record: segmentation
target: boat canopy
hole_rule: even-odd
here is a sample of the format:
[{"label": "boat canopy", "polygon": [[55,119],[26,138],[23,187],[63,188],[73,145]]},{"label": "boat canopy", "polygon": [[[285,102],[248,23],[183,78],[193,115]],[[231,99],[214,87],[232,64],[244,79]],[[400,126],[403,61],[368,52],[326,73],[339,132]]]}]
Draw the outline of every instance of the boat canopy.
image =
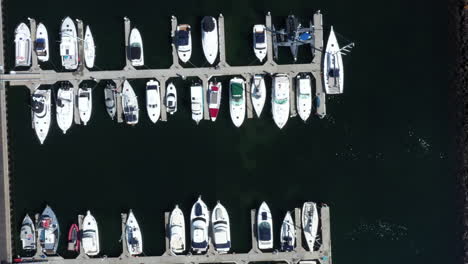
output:
[{"label": "boat canopy", "polygon": [[38,38],[35,43],[37,51],[38,50],[44,50],[45,48],[45,39],[43,38]]},{"label": "boat canopy", "polygon": [[232,97],[236,99],[238,99],[242,98],[243,92],[243,88],[241,84],[239,83],[232,83],[231,86]]},{"label": "boat canopy", "polygon": [[189,32],[187,31],[179,31],[177,32],[176,45],[179,46],[184,46],[189,44]]},{"label": "boat canopy", "polygon": [[130,49],[130,56],[132,60],[139,60],[141,57],[141,45],[138,43],[132,43]]},{"label": "boat canopy", "polygon": [[266,42],[265,41],[265,34],[263,32],[259,33],[256,32],[255,35],[255,41],[257,44],[262,43]]},{"label": "boat canopy", "polygon": [[271,240],[271,227],[269,223],[267,222],[261,222],[259,226],[259,239],[262,241],[267,241]]},{"label": "boat canopy", "polygon": [[214,20],[213,17],[205,16],[202,20],[202,27],[205,32],[210,32],[214,30],[215,26],[215,25],[213,21]]}]

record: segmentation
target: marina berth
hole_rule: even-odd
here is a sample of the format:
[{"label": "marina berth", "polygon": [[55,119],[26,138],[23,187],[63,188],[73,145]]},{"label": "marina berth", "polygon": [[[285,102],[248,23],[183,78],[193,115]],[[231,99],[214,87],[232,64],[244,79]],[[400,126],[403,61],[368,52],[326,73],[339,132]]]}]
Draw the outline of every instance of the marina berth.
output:
[{"label": "marina berth", "polygon": [[196,202],[192,207],[190,220],[191,226],[191,246],[193,253],[197,254],[201,254],[206,252],[208,248],[209,237],[208,234],[209,220],[210,222],[208,210],[206,204],[202,200],[200,196]]},{"label": "marina berth", "polygon": [[272,112],[274,121],[277,126],[281,129],[284,127],[289,117],[290,105],[289,99],[290,89],[290,84],[289,77],[285,74],[277,74],[273,77],[272,98]]},{"label": "marina berth", "polygon": [[74,116],[75,100],[74,88],[67,85],[63,84],[58,90],[56,100],[56,115],[57,123],[59,127],[63,132],[63,134],[67,134],[66,133],[73,123]]},{"label": "marina berth", "polygon": [[86,126],[89,121],[91,117],[92,111],[92,89],[88,87],[80,87],[78,90],[78,107],[80,119],[84,126]]},{"label": "marina berth", "polygon": [[15,30],[15,66],[30,66],[31,64],[32,46],[31,35],[29,27],[24,23],[20,23]]},{"label": "marina berth", "polygon": [[129,125],[135,125],[138,123],[139,119],[139,108],[138,104],[137,97],[132,87],[126,79],[123,85],[123,87],[121,96],[124,118],[126,123]]},{"label": "marina berth", "polygon": [[151,80],[146,84],[146,104],[148,117],[149,117],[152,123],[156,123],[159,120],[161,111],[161,102],[159,81]]},{"label": "marina berth", "polygon": [[39,218],[37,230],[38,235],[38,239],[43,252],[48,255],[55,255],[58,247],[60,235],[60,230],[58,220],[55,214],[52,209],[47,205],[42,213]]},{"label": "marina berth", "polygon": [[258,118],[260,118],[266,99],[266,88],[264,78],[262,75],[257,74],[256,76],[255,74],[251,84],[251,98],[253,107]]},{"label": "marina berth", "polygon": [[215,18],[210,16],[204,16],[201,23],[202,33],[202,44],[203,50],[205,57],[209,64],[214,64],[215,61],[218,55],[219,44],[218,43],[218,31],[217,22]]},{"label": "marina berth", "polygon": [[209,113],[210,117],[213,122],[216,121],[219,112],[222,94],[222,86],[221,82],[209,82],[208,87],[208,101],[209,107],[208,105]]},{"label": "marina berth", "polygon": [[117,98],[116,97],[116,87],[112,84],[108,83],[104,89],[104,95],[106,111],[113,121],[114,120],[116,113],[116,102]]},{"label": "marina berth", "polygon": [[76,27],[74,23],[70,17],[66,17],[62,22],[60,34],[61,35],[60,48],[60,54],[63,67],[67,70],[75,70],[78,68],[79,60],[78,45],[78,41]]},{"label": "marina berth", "polygon": [[166,107],[166,112],[172,115],[176,112],[177,112],[177,91],[175,85],[172,83],[171,83],[167,86],[166,91],[165,103]]},{"label": "marina berth", "polygon": [[99,254],[100,250],[99,232],[97,223],[93,215],[88,210],[86,215],[83,220],[83,225],[82,229],[81,241],[84,252],[89,256],[95,256]]},{"label": "marina berth", "polygon": [[272,217],[270,209],[266,203],[263,201],[258,211],[257,218],[257,230],[258,248],[262,250],[268,250],[273,248],[273,224]]},{"label": "marina berth", "polygon": [[39,61],[43,62],[47,62],[49,59],[49,44],[48,33],[46,28],[43,23],[39,23],[37,26],[36,33],[36,38],[34,46],[37,57]]},{"label": "marina berth", "polygon": [[196,122],[197,126],[199,123],[203,118],[203,91],[203,87],[199,84],[193,84],[191,87],[191,101],[192,119]]},{"label": "marina berth", "polygon": [[267,54],[267,44],[266,29],[265,25],[254,25],[253,30],[253,42],[254,52],[256,56],[259,60],[261,62],[264,60]]},{"label": "marina berth", "polygon": [[303,204],[302,213],[302,225],[305,239],[309,249],[309,251],[314,251],[314,247],[317,236],[318,228],[318,222],[319,220],[317,208],[316,204],[312,202],[306,202]]},{"label": "marina berth", "polygon": [[95,46],[94,39],[89,26],[86,26],[86,28],[84,40],[84,50],[85,64],[87,68],[91,69],[94,67],[95,55]]},{"label": "marina berth", "polygon": [[182,211],[177,204],[171,213],[169,221],[170,250],[175,254],[179,254],[183,253],[186,249],[185,225],[185,219]]},{"label": "marina berth", "polygon": [[343,64],[341,51],[332,26],[330,32],[329,38],[328,39],[324,56],[323,69],[325,90],[327,94],[339,94],[343,93],[344,75],[343,68]]},{"label": "marina berth", "polygon": [[34,223],[27,213],[23,220],[21,226],[20,234],[20,238],[22,243],[22,249],[26,251],[35,251],[36,249],[36,233]]},{"label": "marina berth", "polygon": [[35,131],[40,143],[43,144],[48,134],[50,126],[51,120],[51,89],[41,90],[42,89],[37,89],[32,93],[31,104],[32,122],[32,126]]},{"label": "marina berth", "polygon": [[126,225],[125,234],[126,239],[127,247],[129,254],[134,256],[139,255],[143,253],[143,247],[142,234],[138,223],[132,211],[133,210],[130,210],[127,221]]},{"label": "marina berth", "polygon": [[228,213],[225,207],[218,201],[215,207],[212,212],[212,229],[213,243],[216,250],[220,253],[228,253],[231,247],[230,222]]},{"label": "marina berth", "polygon": [[294,250],[295,244],[296,233],[294,224],[293,220],[289,211],[288,211],[283,221],[281,228],[280,236],[281,250],[284,251],[290,251]]},{"label": "marina berth", "polygon": [[305,74],[301,74],[296,77],[296,95],[297,111],[300,117],[303,121],[307,121],[311,113],[312,107],[312,93],[310,76]]},{"label": "marina berth", "polygon": [[181,61],[185,63],[189,61],[191,57],[192,51],[191,25],[185,24],[180,24],[182,25],[178,25],[175,34],[175,43],[177,50],[178,56]]},{"label": "marina berth", "polygon": [[243,79],[238,78],[234,78],[230,80],[229,98],[230,106],[230,112],[231,118],[233,122],[236,127],[240,127],[245,119],[246,106],[245,97],[245,83]]},{"label": "marina berth", "polygon": [[137,28],[133,28],[130,33],[129,40],[129,54],[132,66],[143,66],[144,64],[144,59],[143,44],[141,35]]}]

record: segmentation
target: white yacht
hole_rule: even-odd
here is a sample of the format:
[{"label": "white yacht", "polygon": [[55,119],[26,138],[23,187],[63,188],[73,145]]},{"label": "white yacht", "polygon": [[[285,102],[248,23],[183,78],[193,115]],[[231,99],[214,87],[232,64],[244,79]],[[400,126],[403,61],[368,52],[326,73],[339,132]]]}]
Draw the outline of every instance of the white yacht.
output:
[{"label": "white yacht", "polygon": [[191,242],[192,252],[200,254],[206,252],[208,248],[209,236],[208,237],[209,216],[207,207],[205,203],[201,200],[200,196],[197,201],[193,206],[191,212],[191,216],[190,220],[191,224]]},{"label": "white yacht", "polygon": [[93,37],[89,26],[86,26],[86,28],[84,40],[84,50],[85,64],[87,68],[91,69],[94,67],[95,55],[95,45]]},{"label": "white yacht", "polygon": [[138,123],[139,117],[139,109],[137,97],[132,87],[126,79],[123,85],[122,93],[121,97],[124,117],[127,124],[131,125],[135,125]]},{"label": "white yacht", "polygon": [[37,235],[40,245],[42,248],[42,252],[48,255],[55,255],[57,250],[60,238],[60,229],[57,217],[51,208],[47,205],[46,207],[40,216],[37,225]]},{"label": "white yacht", "polygon": [[105,106],[107,112],[111,118],[113,120],[116,114],[116,87],[113,85],[109,83],[108,83],[104,89]]},{"label": "white yacht", "polygon": [[37,26],[36,32],[35,49],[36,54],[39,61],[46,62],[49,60],[49,44],[48,33],[46,28],[43,23],[39,23]]},{"label": "white yacht", "polygon": [[170,243],[170,250],[175,254],[180,254],[184,252],[186,248],[185,227],[185,221],[183,213],[177,204],[171,213],[169,221],[169,229],[170,235],[169,233]]},{"label": "white yacht", "polygon": [[210,64],[214,64],[218,54],[218,33],[217,22],[215,18],[210,16],[204,16],[201,23],[202,29],[202,44],[203,50],[205,57]]},{"label": "white yacht", "polygon": [[167,86],[166,91],[165,103],[166,107],[166,112],[172,115],[176,112],[177,112],[177,91],[175,85],[172,83],[171,83]]},{"label": "white yacht", "polygon": [[342,56],[332,25],[325,52],[323,67],[324,81],[325,90],[327,94],[339,94],[343,93],[344,76]]},{"label": "white yacht", "polygon": [[95,219],[92,215],[89,210],[88,210],[86,215],[83,220],[83,224],[81,232],[81,242],[84,253],[90,256],[95,256],[99,254],[100,250],[100,244],[98,227],[97,223]]},{"label": "white yacht", "polygon": [[261,63],[265,58],[267,54],[267,44],[266,29],[265,25],[263,25],[257,24],[259,25],[254,25],[253,30],[253,45],[255,54],[258,59],[259,59]]},{"label": "white yacht", "polygon": [[143,247],[142,234],[138,223],[131,209],[130,211],[127,220],[126,225],[125,234],[128,252],[133,256],[142,254],[143,252]]},{"label": "white yacht", "polygon": [[263,250],[268,249],[273,249],[273,225],[271,212],[268,205],[263,201],[258,211],[257,218],[257,233],[258,245],[259,249]]},{"label": "white yacht", "polygon": [[129,38],[129,55],[131,62],[133,66],[142,66],[144,65],[144,61],[143,44],[141,35],[137,28],[133,28],[131,31]]},{"label": "white yacht", "polygon": [[161,102],[160,93],[160,87],[159,82],[154,80],[151,80],[147,82],[146,87],[146,101],[147,113],[150,119],[153,123],[155,123],[159,120],[161,111],[161,105],[160,100]]},{"label": "white yacht", "polygon": [[78,66],[79,62],[78,53],[78,44],[77,33],[76,28],[74,23],[70,17],[66,17],[62,22],[61,29],[61,33],[60,54],[63,67],[68,70],[76,70]]},{"label": "white yacht", "polygon": [[36,237],[35,226],[32,220],[29,216],[30,215],[26,215],[23,220],[22,222],[20,234],[20,238],[22,243],[22,249],[26,251],[32,251],[36,250]]},{"label": "white yacht", "polygon": [[288,211],[283,221],[281,228],[280,236],[281,250],[284,251],[290,251],[294,250],[295,243],[296,233],[294,222],[289,211]]},{"label": "white yacht", "polygon": [[318,226],[319,221],[317,207],[315,203],[313,202],[305,202],[302,209],[302,225],[304,232],[305,239],[310,251],[314,251],[314,247],[317,236]]},{"label": "white yacht", "polygon": [[32,46],[31,35],[29,27],[24,23],[20,23],[15,30],[15,66],[30,66],[31,64]]},{"label": "white yacht", "polygon": [[217,204],[213,210],[212,215],[212,230],[214,246],[216,250],[220,253],[228,253],[230,249],[231,245],[230,226],[230,222],[228,213],[224,206],[218,201]]},{"label": "white yacht", "polygon": [[51,90],[49,89],[43,90],[37,89],[33,92],[31,106],[32,110],[32,125],[41,144],[43,144],[47,136],[50,127],[51,119]]},{"label": "white yacht", "polygon": [[301,74],[296,77],[296,95],[297,111],[300,117],[305,122],[309,117],[311,113],[312,107],[312,97],[311,80],[309,75],[305,74]]},{"label": "white yacht", "polygon": [[272,110],[273,118],[277,126],[281,129],[284,127],[289,117],[289,112],[290,104],[289,100],[290,86],[289,77],[285,74],[277,74],[273,77],[272,100]]},{"label": "white yacht", "polygon": [[203,89],[201,85],[202,84],[195,84],[191,86],[191,101],[192,119],[198,124],[203,118]]},{"label": "white yacht", "polygon": [[178,25],[175,34],[175,43],[177,50],[178,56],[181,61],[185,63],[190,59],[192,51],[191,27],[191,26],[187,24],[180,24],[182,25]]},{"label": "white yacht", "polygon": [[68,86],[64,85],[58,89],[56,103],[56,115],[57,123],[60,129],[66,134],[67,130],[72,126],[74,118],[75,96],[73,87]]},{"label": "white yacht", "polygon": [[251,98],[253,107],[258,117],[260,118],[266,99],[266,88],[264,78],[262,75],[255,75],[251,84]]},{"label": "white yacht", "polygon": [[231,118],[233,122],[236,127],[240,127],[245,119],[246,106],[245,97],[245,83],[243,79],[236,77],[230,80],[229,94],[230,112]]},{"label": "white yacht", "polygon": [[209,113],[210,117],[213,122],[216,121],[219,112],[222,94],[222,86],[221,82],[209,82],[208,89],[208,104]]},{"label": "white yacht", "polygon": [[80,87],[78,90],[78,105],[79,115],[81,120],[84,126],[85,125],[86,126],[90,119],[92,112],[92,89],[87,87]]}]

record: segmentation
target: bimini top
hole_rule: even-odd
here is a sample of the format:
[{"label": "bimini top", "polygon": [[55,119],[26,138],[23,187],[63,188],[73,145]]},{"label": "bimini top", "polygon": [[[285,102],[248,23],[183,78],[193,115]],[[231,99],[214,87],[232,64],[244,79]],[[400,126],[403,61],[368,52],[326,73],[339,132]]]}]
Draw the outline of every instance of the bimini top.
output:
[{"label": "bimini top", "polygon": [[210,32],[214,30],[215,29],[215,25],[213,21],[214,18],[210,16],[205,16],[202,20],[202,29],[206,32]]},{"label": "bimini top", "polygon": [[179,46],[184,46],[189,44],[189,32],[187,31],[178,31],[176,39],[176,45]]},{"label": "bimini top", "polygon": [[241,84],[239,83],[232,83],[231,85],[232,97],[235,98],[241,98],[243,93],[243,88]]},{"label": "bimini top", "polygon": [[262,241],[267,241],[271,240],[271,231],[270,233],[271,228],[270,224],[267,222],[261,222],[259,226],[259,239]]}]

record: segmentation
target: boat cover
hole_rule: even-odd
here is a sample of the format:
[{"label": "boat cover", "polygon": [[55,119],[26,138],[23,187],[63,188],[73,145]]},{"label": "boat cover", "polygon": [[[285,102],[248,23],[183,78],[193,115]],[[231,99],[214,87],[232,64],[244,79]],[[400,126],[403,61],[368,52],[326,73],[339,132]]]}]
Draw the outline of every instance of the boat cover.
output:
[{"label": "boat cover", "polygon": [[187,31],[178,31],[176,41],[176,45],[179,46],[184,46],[189,44],[189,32]]},{"label": "boat cover", "polygon": [[261,222],[259,226],[259,239],[262,241],[267,241],[271,240],[271,228],[269,223],[267,222]]},{"label": "boat cover", "polygon": [[201,205],[198,203],[195,205],[195,215],[197,216],[201,216],[203,214]]},{"label": "boat cover", "polygon": [[264,43],[265,41],[265,35],[262,31],[262,33],[255,33],[255,42],[258,43]]},{"label": "boat cover", "polygon": [[202,29],[206,32],[210,32],[214,30],[215,26],[215,25],[213,21],[213,17],[211,17],[205,16],[202,20]]},{"label": "boat cover", "polygon": [[141,57],[141,48],[139,44],[137,43],[133,43],[130,49],[130,56],[132,60],[139,60]]},{"label": "boat cover", "polygon": [[36,48],[37,50],[41,50],[45,49],[45,39],[41,38],[38,38],[36,41]]},{"label": "boat cover", "polygon": [[235,98],[241,98],[243,93],[243,88],[241,84],[239,83],[232,83],[231,86],[232,97]]}]

